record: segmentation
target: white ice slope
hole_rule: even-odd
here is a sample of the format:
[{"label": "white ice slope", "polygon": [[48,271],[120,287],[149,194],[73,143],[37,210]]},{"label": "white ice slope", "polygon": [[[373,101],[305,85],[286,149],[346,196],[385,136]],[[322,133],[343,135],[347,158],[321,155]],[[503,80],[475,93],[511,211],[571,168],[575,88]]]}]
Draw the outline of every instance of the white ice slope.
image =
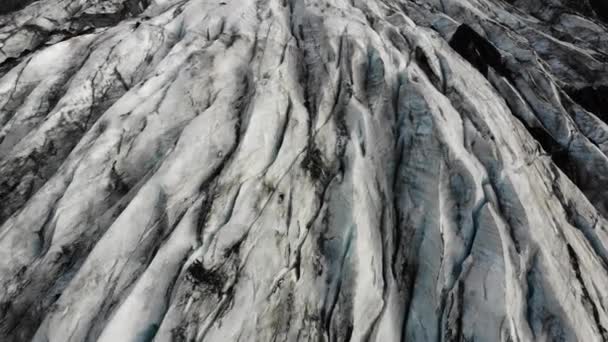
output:
[{"label": "white ice slope", "polygon": [[41,0],[0,3],[0,341],[104,341],[608,341],[608,5],[598,0],[415,0]]}]

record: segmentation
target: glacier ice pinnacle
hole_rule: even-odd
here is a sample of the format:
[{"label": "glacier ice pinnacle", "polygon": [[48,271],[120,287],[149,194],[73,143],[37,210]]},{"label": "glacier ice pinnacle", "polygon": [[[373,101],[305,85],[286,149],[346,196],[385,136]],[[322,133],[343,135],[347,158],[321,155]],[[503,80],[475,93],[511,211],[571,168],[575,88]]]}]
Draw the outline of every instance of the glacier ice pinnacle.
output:
[{"label": "glacier ice pinnacle", "polygon": [[0,0],[0,342],[277,341],[567,341],[608,342],[608,2],[598,0]]}]

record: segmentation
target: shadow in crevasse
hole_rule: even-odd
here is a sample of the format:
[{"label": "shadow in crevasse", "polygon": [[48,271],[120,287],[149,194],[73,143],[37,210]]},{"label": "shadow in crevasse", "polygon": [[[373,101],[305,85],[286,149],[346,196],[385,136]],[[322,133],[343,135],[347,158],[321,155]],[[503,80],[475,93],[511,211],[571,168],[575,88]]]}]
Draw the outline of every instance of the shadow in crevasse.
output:
[{"label": "shadow in crevasse", "polygon": [[490,67],[505,77],[509,78],[510,73],[505,66],[500,51],[490,42],[466,24],[461,24],[448,42],[450,46],[477,69],[486,77],[488,76],[488,71]]},{"label": "shadow in crevasse", "polygon": [[0,1],[0,15],[8,14],[12,12],[17,11],[24,8],[30,4],[36,1],[37,0],[4,0]]},{"label": "shadow in crevasse", "polygon": [[602,20],[607,23],[608,23],[608,1],[604,0],[590,0],[590,4],[596,15]]},{"label": "shadow in crevasse", "polygon": [[588,111],[596,115],[600,119],[606,123],[608,123],[608,85],[601,85],[597,86],[590,86],[579,88],[570,88],[565,90],[571,98]]}]

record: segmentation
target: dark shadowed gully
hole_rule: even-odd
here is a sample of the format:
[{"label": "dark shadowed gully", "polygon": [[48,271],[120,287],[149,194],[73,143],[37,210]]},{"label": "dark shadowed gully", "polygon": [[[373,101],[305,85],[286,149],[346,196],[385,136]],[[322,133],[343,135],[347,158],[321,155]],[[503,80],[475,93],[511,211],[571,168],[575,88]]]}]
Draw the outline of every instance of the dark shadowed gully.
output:
[{"label": "dark shadowed gully", "polygon": [[4,0],[0,5],[0,15],[4,15],[21,9],[25,7],[36,0]]}]

